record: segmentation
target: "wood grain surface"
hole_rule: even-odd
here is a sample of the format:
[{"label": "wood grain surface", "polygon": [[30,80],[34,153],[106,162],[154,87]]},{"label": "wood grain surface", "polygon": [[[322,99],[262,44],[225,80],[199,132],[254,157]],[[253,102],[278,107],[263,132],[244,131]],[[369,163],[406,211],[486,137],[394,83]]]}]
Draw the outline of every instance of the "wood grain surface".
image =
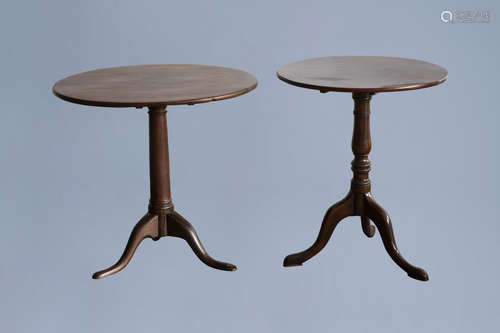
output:
[{"label": "wood grain surface", "polygon": [[156,65],[141,65],[109,68],[94,70],[70,76],[59,81],[54,85],[53,90],[55,95],[67,101],[80,104],[95,106],[120,107],[136,107],[170,105],[203,103],[235,97],[246,93],[254,89],[257,85],[257,80],[253,75],[243,71],[229,68],[213,66],[185,64],[160,64]]},{"label": "wood grain surface", "polygon": [[304,88],[315,89],[325,92],[330,91],[353,92],[368,92],[372,93],[418,89],[433,86],[444,82],[447,78],[447,70],[437,65],[419,60],[402,58],[371,56],[331,56],[333,57],[314,58],[296,62],[281,67],[277,72],[278,78],[290,84]]}]

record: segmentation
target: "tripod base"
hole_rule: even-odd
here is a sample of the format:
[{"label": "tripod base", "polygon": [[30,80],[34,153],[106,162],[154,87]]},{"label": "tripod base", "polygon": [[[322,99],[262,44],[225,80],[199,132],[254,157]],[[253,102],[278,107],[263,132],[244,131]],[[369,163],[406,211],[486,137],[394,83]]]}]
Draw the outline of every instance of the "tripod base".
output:
[{"label": "tripod base", "polygon": [[374,226],[370,224],[370,220],[375,224],[381,236],[385,249],[396,264],[405,271],[412,278],[423,281],[428,281],[428,274],[422,269],[412,265],[405,260],[400,253],[396,244],[390,217],[387,213],[373,198],[370,193],[357,193],[349,192],[345,198],[329,208],[324,217],[319,233],[315,242],[307,249],[301,252],[289,255],[284,260],[284,267],[295,266],[299,266],[320,252],[325,246],[331,237],[335,228],[340,221],[349,216],[360,216],[364,233],[369,237],[373,236],[375,232]]},{"label": "tripod base", "polygon": [[92,275],[92,279],[99,279],[117,273],[126,267],[130,261],[141,241],[146,238],[150,238],[156,241],[162,237],[170,236],[184,239],[189,245],[198,258],[207,265],[216,269],[228,271],[232,271],[236,270],[236,266],[229,263],[221,262],[214,259],[207,253],[200,240],[193,226],[177,212],[174,211],[165,213],[154,213],[148,212],[136,225],[133,229],[123,253],[119,260],[115,264],[108,268],[97,272]]}]

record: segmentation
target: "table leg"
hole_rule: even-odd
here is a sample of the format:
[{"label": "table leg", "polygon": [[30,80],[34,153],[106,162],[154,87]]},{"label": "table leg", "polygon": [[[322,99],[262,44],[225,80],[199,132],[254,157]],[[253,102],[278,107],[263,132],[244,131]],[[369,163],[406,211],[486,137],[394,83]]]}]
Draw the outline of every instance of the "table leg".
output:
[{"label": "table leg", "polygon": [[351,164],[353,175],[351,183],[351,188],[346,198],[330,207],[326,213],[316,240],[311,247],[301,252],[289,255],[284,260],[283,266],[299,266],[321,251],[329,240],[337,224],[347,216],[361,216],[362,229],[366,236],[371,237],[375,234],[375,227],[371,225],[370,220],[374,223],[380,233],[385,249],[397,265],[407,272],[410,277],[419,280],[428,281],[428,274],[422,269],[409,264],[402,256],[397,247],[390,218],[385,211],[371,196],[371,184],[368,176],[370,169],[370,163],[368,156],[371,149],[371,142],[369,121],[370,109],[369,105],[372,94],[368,93],[353,93],[354,105],[354,125],[352,143],[352,150],[355,157]]}]

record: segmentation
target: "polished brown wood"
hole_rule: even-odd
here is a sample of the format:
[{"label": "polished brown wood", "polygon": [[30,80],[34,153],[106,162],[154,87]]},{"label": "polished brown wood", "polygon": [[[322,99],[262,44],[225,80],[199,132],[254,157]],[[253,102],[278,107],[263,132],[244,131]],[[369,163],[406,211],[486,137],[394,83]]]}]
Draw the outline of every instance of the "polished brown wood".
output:
[{"label": "polished brown wood", "polygon": [[286,65],[277,70],[277,74],[280,79],[290,84],[305,88],[314,89],[324,92],[330,91],[351,92],[367,92],[371,93],[397,91],[418,89],[433,86],[444,82],[447,78],[447,70],[437,65],[423,61],[413,59],[389,57],[357,56],[335,56],[303,60]]},{"label": "polished brown wood", "polygon": [[118,262],[110,267],[93,274],[92,278],[97,279],[114,274],[126,267],[142,240],[146,238],[150,238],[156,241],[163,237],[170,236],[182,238],[186,241],[200,260],[209,266],[217,269],[229,271],[237,270],[235,265],[215,260],[205,250],[193,226],[178,213],[174,209],[171,197],[170,188],[169,158],[166,113],[165,107],[151,107],[149,111],[150,181],[150,188],[151,194],[147,213],[135,226],[123,253]]},{"label": "polished brown wood", "polygon": [[257,80],[253,75],[243,71],[224,67],[189,64],[160,64],[156,65],[139,65],[99,69],[73,75],[56,82],[52,90],[56,96],[73,103],[95,106],[118,107],[143,107],[202,103],[235,97],[253,90],[257,85]]},{"label": "polished brown wood", "polygon": [[[447,74],[446,70],[436,65],[409,59],[378,57],[329,57],[302,61],[285,66],[278,70],[278,77],[288,83],[299,86],[324,91],[347,91],[352,92],[354,103],[354,124],[352,142],[352,149],[354,156],[351,166],[353,173],[350,190],[345,198],[331,206],[325,214],[317,239],[308,249],[285,257],[284,266],[299,266],[321,251],[330,239],[338,223],[345,218],[351,216],[360,216],[362,229],[367,237],[373,237],[376,228],[369,221],[373,222],[380,233],[384,247],[394,262],[412,278],[423,281],[428,281],[428,274],[421,268],[412,265],[406,261],[399,251],[395,239],[391,220],[388,214],[373,198],[371,194],[371,185],[369,177],[370,163],[368,158],[371,148],[370,123],[370,102],[373,95],[378,92],[417,89],[431,86],[444,82]],[[391,71],[391,61],[394,61],[394,72]],[[402,69],[403,64],[408,64],[410,68]],[[378,75],[385,75],[382,79]]]},{"label": "polished brown wood", "polygon": [[213,268],[228,271],[237,270],[235,265],[213,259],[204,248],[193,226],[176,211],[172,202],[170,184],[169,159],[166,104],[194,104],[234,97],[245,93],[255,88],[258,83],[253,75],[237,70],[219,67],[196,65],[145,65],[104,69],[75,75],[57,82],[52,90],[56,95],[66,100],[80,104],[115,107],[131,106],[136,107],[149,106],[150,198],[147,212],[134,227],[122,255],[114,265],[93,274],[94,279],[102,278],[118,272],[126,267],[143,239],[150,238],[156,241],[162,237],[170,236],[184,239],[202,262]]}]

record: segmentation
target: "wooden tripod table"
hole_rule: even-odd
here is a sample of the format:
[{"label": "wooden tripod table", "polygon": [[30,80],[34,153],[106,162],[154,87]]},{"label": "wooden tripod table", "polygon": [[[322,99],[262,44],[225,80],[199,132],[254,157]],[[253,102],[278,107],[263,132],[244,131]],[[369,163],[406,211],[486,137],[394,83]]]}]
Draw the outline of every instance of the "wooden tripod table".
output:
[{"label": "wooden tripod table", "polygon": [[189,105],[231,98],[247,93],[257,87],[257,79],[252,75],[243,71],[222,67],[198,65],[142,65],[136,66],[119,67],[95,70],[71,76],[57,82],[52,89],[55,95],[69,102],[93,106],[149,108],[150,196],[148,212],[134,227],[121,258],[112,266],[93,274],[92,278],[97,279],[119,272],[128,264],[141,241],[145,238],[157,240],[166,235],[185,239],[199,259],[207,265],[220,270],[233,271],[237,269],[233,264],[217,261],[208,255],[191,224],[175,211],[172,203],[170,187],[169,160],[166,115],[166,106],[185,104]]},{"label": "wooden tripod table", "polygon": [[318,90],[323,93],[331,91],[350,92],[354,100],[354,125],[352,141],[352,149],[355,159],[351,162],[353,174],[350,190],[345,198],[331,206],[326,212],[316,241],[307,249],[301,252],[289,255],[284,260],[284,266],[296,266],[301,265],[322,250],[329,240],[337,224],[347,216],[360,216],[362,229],[366,236],[373,237],[375,229],[370,220],[374,223],[380,233],[385,249],[397,265],[407,272],[410,277],[427,282],[429,276],[424,270],[409,263],[403,258],[397,247],[390,218],[386,211],[372,198],[369,178],[370,164],[368,157],[371,147],[369,119],[371,97],[377,93],[418,89],[437,85],[447,80],[447,70],[441,67],[424,61],[402,58],[380,57],[344,56],[342,57],[329,57],[310,59],[285,65],[277,71],[278,78],[288,83],[299,87]]}]

